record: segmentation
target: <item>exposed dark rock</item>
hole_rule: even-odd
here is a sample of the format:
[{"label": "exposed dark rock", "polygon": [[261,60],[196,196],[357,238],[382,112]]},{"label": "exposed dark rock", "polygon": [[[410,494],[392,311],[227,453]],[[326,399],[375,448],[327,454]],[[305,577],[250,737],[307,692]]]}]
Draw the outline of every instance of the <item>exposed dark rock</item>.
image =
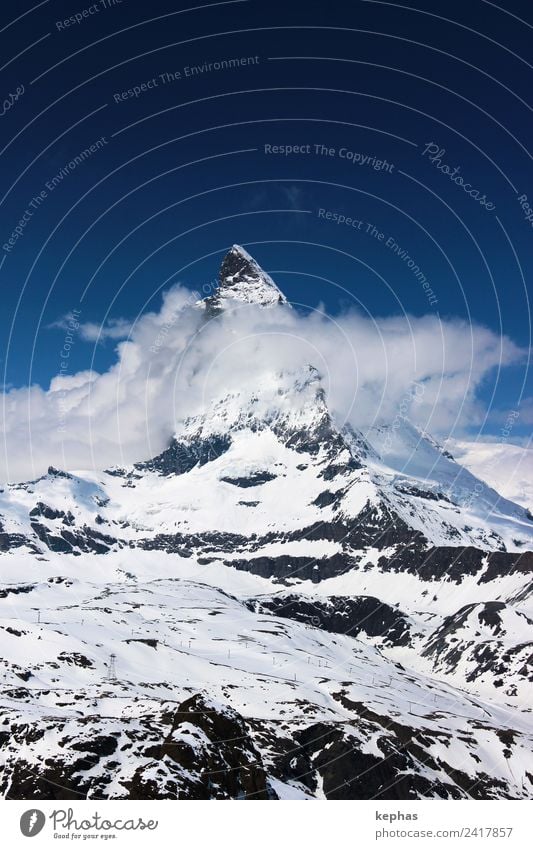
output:
[{"label": "exposed dark rock", "polygon": [[135,464],[135,468],[140,471],[153,471],[165,476],[174,474],[178,475],[186,473],[196,466],[201,466],[216,459],[231,446],[231,437],[221,435],[203,439],[199,438],[195,440],[179,442],[173,438],[168,448],[159,455],[147,462]]},{"label": "exposed dark rock", "polygon": [[488,582],[495,579],[512,573],[533,574],[533,551],[526,551],[518,554],[508,553],[493,552],[488,555],[488,566],[481,580],[482,583]]},{"label": "exposed dark rock", "polygon": [[5,552],[15,548],[19,548],[26,545],[32,552],[39,553],[39,549],[27,538],[24,535],[15,533],[0,533],[0,552]]},{"label": "exposed dark rock", "polygon": [[7,596],[12,594],[15,595],[23,593],[29,593],[34,589],[34,585],[21,585],[17,586],[10,586],[0,589],[0,598],[6,598]]},{"label": "exposed dark rock", "polygon": [[331,632],[343,634],[355,637],[362,633],[370,637],[382,637],[386,645],[405,646],[410,644],[410,630],[407,618],[402,612],[371,596],[346,597],[342,596],[314,599],[294,594],[287,595],[283,594],[264,597],[249,602],[250,609],[256,609],[256,605],[279,616],[304,622]]},{"label": "exposed dark rock", "polygon": [[64,652],[64,651],[58,654],[58,660],[65,661],[69,664],[83,668],[93,668],[94,664],[91,660],[84,655],[80,653],[76,652],[68,652]]},{"label": "exposed dark rock", "polygon": [[402,493],[427,500],[432,500],[437,502],[442,501],[453,504],[450,498],[440,491],[435,491],[427,489],[425,490],[406,482],[398,482],[394,485],[396,490]]},{"label": "exposed dark rock", "polygon": [[310,580],[316,582],[345,573],[356,566],[356,561],[347,554],[341,553],[318,559],[285,555],[274,557],[259,556],[247,559],[235,559],[224,561],[226,565],[267,578],[273,578],[283,584],[288,579]]},{"label": "exposed dark rock", "polygon": [[11,627],[12,626],[8,626],[4,628],[7,633],[8,633],[18,637],[22,636],[22,634],[27,632],[25,632],[21,631]]},{"label": "exposed dark rock", "polygon": [[31,525],[32,529],[40,540],[52,551],[59,553],[68,553],[91,552],[97,554],[105,554],[119,541],[115,538],[105,535],[86,525],[76,531],[61,529],[57,534],[45,525],[34,521]]},{"label": "exposed dark rock", "polygon": [[312,503],[321,508],[329,506],[335,503],[338,499],[338,494],[332,492],[328,490],[322,492],[314,499]]},{"label": "exposed dark rock", "polygon": [[72,552],[72,545],[62,536],[52,533],[49,528],[42,524],[34,521],[31,524],[32,529],[39,539],[52,551],[60,553]]},{"label": "exposed dark rock", "polygon": [[39,516],[51,520],[57,519],[65,517],[65,512],[61,510],[57,510],[49,506],[44,503],[39,501],[34,508],[29,511],[29,516]]},{"label": "exposed dark rock", "polygon": [[222,481],[233,485],[245,488],[260,485],[275,479],[276,475],[266,471],[255,472],[246,477],[221,477]]},{"label": "exposed dark rock", "polygon": [[70,748],[76,751],[91,753],[96,756],[95,764],[100,757],[108,756],[114,754],[117,748],[118,742],[115,736],[109,735],[97,736],[77,742],[71,743]]},{"label": "exposed dark rock", "polygon": [[472,547],[466,547],[462,548],[449,546],[435,547],[424,547],[416,543],[410,545],[399,547],[393,557],[380,557],[377,564],[382,571],[407,572],[415,574],[423,581],[437,581],[446,576],[450,580],[458,584],[462,581],[465,575],[477,575],[481,570],[488,553]]},{"label": "exposed dark rock", "polygon": [[177,796],[195,799],[239,798],[268,799],[271,795],[267,789],[266,774],[259,754],[252,741],[244,719],[232,708],[215,704],[199,694],[183,702],[174,715],[171,731],[160,749],[159,758],[168,758],[183,767],[188,773],[188,786]]},{"label": "exposed dark rock", "polygon": [[47,475],[52,477],[63,478],[71,480],[73,479],[73,476],[67,472],[56,468],[52,466],[48,467]]}]

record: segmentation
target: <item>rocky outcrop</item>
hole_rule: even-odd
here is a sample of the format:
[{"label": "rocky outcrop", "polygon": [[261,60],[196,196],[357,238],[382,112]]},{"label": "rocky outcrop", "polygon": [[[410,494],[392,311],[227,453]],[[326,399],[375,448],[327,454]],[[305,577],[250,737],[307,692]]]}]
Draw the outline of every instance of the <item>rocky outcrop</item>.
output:
[{"label": "rocky outcrop", "polygon": [[251,599],[248,603],[252,608],[271,612],[278,616],[294,619],[334,633],[345,634],[355,638],[361,635],[371,638],[376,638],[385,645],[394,646],[410,646],[410,625],[407,615],[374,597],[364,596],[357,597],[341,596],[332,596],[325,598],[312,598],[295,594],[275,594],[264,598]]}]

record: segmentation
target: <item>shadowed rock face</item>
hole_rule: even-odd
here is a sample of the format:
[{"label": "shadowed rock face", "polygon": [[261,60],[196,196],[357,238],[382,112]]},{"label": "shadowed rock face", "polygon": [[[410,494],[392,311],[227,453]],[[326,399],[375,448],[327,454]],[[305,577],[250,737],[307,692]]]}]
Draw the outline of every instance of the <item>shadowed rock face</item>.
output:
[{"label": "shadowed rock face", "polygon": [[372,638],[378,638],[388,645],[405,646],[410,644],[410,626],[407,618],[403,613],[373,597],[354,597],[330,596],[324,599],[320,598],[309,599],[304,596],[295,594],[281,594],[261,599],[251,600],[249,604],[271,612],[278,616],[294,619],[334,633],[347,634],[355,638],[362,634]]},{"label": "shadowed rock face", "polygon": [[234,245],[226,255],[222,263],[219,274],[219,286],[215,294],[205,300],[206,309],[212,315],[223,309],[226,302],[236,302],[253,303],[257,305],[266,307],[281,304],[287,304],[287,300],[269,275],[261,269],[257,262],[240,246]]},{"label": "shadowed rock face", "polygon": [[287,299],[271,278],[258,264],[252,256],[239,245],[233,245],[224,258],[218,276],[218,287],[214,294],[203,300],[201,304],[208,319],[215,318],[227,306],[238,306],[239,302],[243,304],[254,304],[261,307],[272,307],[281,304],[289,306]]},{"label": "shadowed rock face", "polygon": [[185,474],[197,466],[201,466],[217,458],[231,446],[231,439],[229,435],[216,435],[216,436],[204,439],[199,438],[185,442],[172,439],[167,449],[149,461],[135,464],[135,469],[139,471],[154,471],[164,476]]},{"label": "shadowed rock face", "polygon": [[214,703],[203,695],[196,695],[180,705],[173,719],[172,728],[160,751],[160,758],[168,757],[194,777],[187,792],[187,798],[205,799],[222,798],[236,799],[240,798],[267,799],[273,795],[268,790],[267,775],[260,753],[255,747],[243,717],[234,710]]}]

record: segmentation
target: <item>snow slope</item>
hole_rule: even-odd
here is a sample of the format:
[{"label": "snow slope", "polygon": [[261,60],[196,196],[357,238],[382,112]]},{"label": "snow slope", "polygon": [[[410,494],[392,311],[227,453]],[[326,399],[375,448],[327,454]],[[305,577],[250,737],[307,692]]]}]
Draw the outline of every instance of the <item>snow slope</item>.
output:
[{"label": "snow slope", "polygon": [[[2,745],[2,792],[17,799],[21,786],[32,786],[39,797],[52,798],[70,785],[86,797],[126,798],[143,786],[145,795],[201,797],[206,791],[200,767],[210,747],[229,745],[232,758],[248,755],[237,769],[259,765],[265,778],[243,795],[275,798],[288,792],[311,798],[320,797],[326,781],[329,799],[347,797],[374,789],[381,798],[396,798],[400,784],[411,798],[527,797],[531,787],[528,771],[532,738],[530,716],[478,699],[421,674],[408,672],[370,645],[289,620],[254,612],[230,595],[201,583],[173,578],[139,581],[133,577],[114,585],[81,581],[39,582],[28,592],[0,602],[2,642],[11,660],[3,663],[3,691],[0,702],[3,724],[16,723]],[[196,719],[176,721],[188,699],[201,694],[199,713],[216,716],[222,727],[211,739]],[[350,770],[346,780],[322,746],[334,744]],[[223,726],[224,718],[239,722],[240,736],[232,741],[233,725]],[[223,775],[215,797],[227,797],[227,777]],[[109,680],[110,654],[114,655],[116,679]]]},{"label": "snow slope", "polygon": [[533,511],[533,448],[529,445],[525,447],[504,441],[500,442],[453,440],[450,444],[450,449],[458,461],[478,478],[494,488],[506,498]]}]

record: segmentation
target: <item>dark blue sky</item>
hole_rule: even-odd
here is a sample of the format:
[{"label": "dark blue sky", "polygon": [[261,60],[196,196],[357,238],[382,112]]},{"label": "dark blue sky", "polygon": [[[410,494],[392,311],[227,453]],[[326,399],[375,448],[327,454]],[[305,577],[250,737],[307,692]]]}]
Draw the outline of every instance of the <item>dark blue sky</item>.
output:
[{"label": "dark blue sky", "polygon": [[[533,268],[533,229],[526,203],[533,208],[532,113],[532,7],[526,0],[453,2],[262,2],[190,3],[121,1],[21,3],[2,8],[1,128],[2,364],[6,385],[21,386],[36,382],[46,386],[58,369],[58,351],[65,333],[48,325],[75,308],[84,322],[135,316],[160,304],[161,291],[177,280],[196,288],[215,277],[223,253],[233,242],[242,243],[275,278],[290,300],[312,308],[322,302],[332,314],[354,303],[372,315],[436,313],[475,321],[530,347],[530,313],[527,295]],[[524,363],[488,380],[483,393],[501,410],[515,409],[531,393]],[[114,359],[112,343],[94,348],[78,339],[72,354],[71,369],[106,368]],[[299,153],[265,152],[265,146],[299,146]],[[76,166],[68,164],[100,139],[100,144]],[[433,300],[413,271],[413,263],[429,282]],[[525,415],[514,432],[523,436],[530,428]],[[451,179],[455,168],[471,193]],[[338,222],[339,215],[357,221],[356,227]],[[246,60],[235,67],[225,67],[230,60]]]}]

